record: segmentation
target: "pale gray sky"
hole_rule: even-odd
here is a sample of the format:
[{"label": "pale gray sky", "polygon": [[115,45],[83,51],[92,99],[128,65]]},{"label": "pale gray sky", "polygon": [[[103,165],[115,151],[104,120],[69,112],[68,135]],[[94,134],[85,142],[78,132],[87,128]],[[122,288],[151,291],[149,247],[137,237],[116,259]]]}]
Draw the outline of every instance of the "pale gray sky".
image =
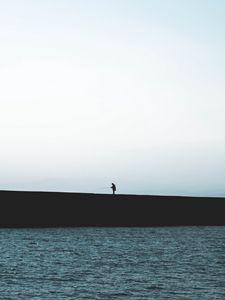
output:
[{"label": "pale gray sky", "polygon": [[0,154],[0,189],[18,189],[97,192],[111,192],[105,188],[113,181],[118,184],[118,192],[125,193],[199,195],[225,195],[225,38],[225,2],[221,0],[80,0],[0,0],[0,135],[1,141]]}]

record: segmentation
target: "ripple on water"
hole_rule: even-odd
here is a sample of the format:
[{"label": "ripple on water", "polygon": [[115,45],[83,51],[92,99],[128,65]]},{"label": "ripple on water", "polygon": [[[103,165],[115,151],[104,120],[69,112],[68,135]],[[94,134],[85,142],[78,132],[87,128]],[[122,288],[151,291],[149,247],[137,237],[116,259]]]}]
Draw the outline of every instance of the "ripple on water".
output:
[{"label": "ripple on water", "polygon": [[211,299],[217,300],[225,299],[225,227],[167,227],[163,228],[87,228],[29,229],[0,229],[0,243],[1,247],[0,266],[0,291],[1,299],[77,299],[118,299],[127,299],[131,300],[140,299],[202,299],[206,300]]}]

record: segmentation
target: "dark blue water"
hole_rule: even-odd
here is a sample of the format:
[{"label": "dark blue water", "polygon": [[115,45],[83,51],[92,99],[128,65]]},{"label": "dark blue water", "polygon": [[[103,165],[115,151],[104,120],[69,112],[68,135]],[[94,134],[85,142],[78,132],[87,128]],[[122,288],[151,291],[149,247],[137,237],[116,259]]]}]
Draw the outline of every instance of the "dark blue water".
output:
[{"label": "dark blue water", "polygon": [[225,227],[168,227],[164,228],[79,228],[57,229],[0,229],[0,299],[30,299],[77,299],[102,299],[106,300],[115,299],[180,299],[205,299],[225,299]]}]

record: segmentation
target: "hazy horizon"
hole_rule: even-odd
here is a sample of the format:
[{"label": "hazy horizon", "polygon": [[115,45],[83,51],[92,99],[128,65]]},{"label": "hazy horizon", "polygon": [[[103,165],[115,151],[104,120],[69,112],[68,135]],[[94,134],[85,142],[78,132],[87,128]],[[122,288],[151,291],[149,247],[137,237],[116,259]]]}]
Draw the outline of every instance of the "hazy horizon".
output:
[{"label": "hazy horizon", "polygon": [[0,189],[65,191],[102,193],[111,192],[108,188],[113,181],[117,184],[119,193],[225,196],[225,100],[225,1],[191,0],[187,1],[177,0],[117,0],[113,1],[51,0],[9,0],[0,2],[0,83],[0,125],[1,129],[0,172]]}]

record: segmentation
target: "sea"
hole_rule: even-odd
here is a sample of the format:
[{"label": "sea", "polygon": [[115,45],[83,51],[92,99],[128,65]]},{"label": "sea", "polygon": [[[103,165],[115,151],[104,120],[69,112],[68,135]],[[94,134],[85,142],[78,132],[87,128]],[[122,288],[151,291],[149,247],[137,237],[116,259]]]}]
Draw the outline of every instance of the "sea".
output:
[{"label": "sea", "polygon": [[87,299],[118,300],[122,299],[132,300],[151,299],[190,300],[225,299],[225,227],[201,227],[110,228],[89,227],[85,228],[4,229],[0,229],[0,300],[23,300],[62,299],[80,300]]}]

